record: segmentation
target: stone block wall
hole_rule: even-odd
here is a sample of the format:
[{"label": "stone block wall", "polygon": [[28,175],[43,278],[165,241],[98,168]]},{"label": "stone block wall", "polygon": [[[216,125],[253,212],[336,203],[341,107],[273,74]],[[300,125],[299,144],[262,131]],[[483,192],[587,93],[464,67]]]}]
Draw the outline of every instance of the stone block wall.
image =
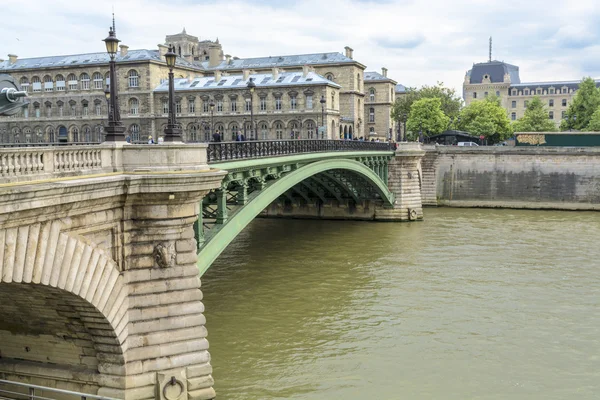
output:
[{"label": "stone block wall", "polygon": [[600,149],[592,148],[526,148],[496,147],[464,148],[437,146],[438,155],[436,172],[438,205],[464,207],[494,207],[548,209],[592,210],[600,210]]},{"label": "stone block wall", "polygon": [[437,182],[436,178],[438,158],[438,152],[434,146],[424,146],[425,154],[421,161],[422,180],[421,189],[422,202],[423,206],[437,206]]}]

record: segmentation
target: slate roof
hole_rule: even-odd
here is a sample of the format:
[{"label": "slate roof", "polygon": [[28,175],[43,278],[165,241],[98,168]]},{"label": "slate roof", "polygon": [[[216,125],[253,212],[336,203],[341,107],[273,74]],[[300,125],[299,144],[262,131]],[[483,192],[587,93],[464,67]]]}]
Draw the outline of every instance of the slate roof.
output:
[{"label": "slate roof", "polygon": [[519,67],[514,65],[495,60],[494,61],[482,63],[477,63],[473,65],[472,69],[467,72],[467,75],[470,79],[470,83],[474,84],[481,83],[484,75],[488,74],[492,83],[500,83],[504,82],[504,75],[508,73],[510,76],[511,84],[516,84],[520,83],[519,71]]},{"label": "slate roof", "polygon": [[395,93],[405,93],[407,92],[407,88],[403,85],[401,84],[397,84],[395,88]]},{"label": "slate roof", "polygon": [[[552,87],[558,89],[565,87],[576,90],[579,88],[580,81],[551,81],[547,82],[534,82],[515,84],[511,84],[510,88],[523,89],[527,88],[533,90],[538,89],[536,88],[547,89]],[[600,87],[600,79],[595,79],[596,87]],[[509,90],[509,96],[511,93]]]},{"label": "slate roof", "polygon": [[[18,59],[14,64],[10,65],[8,59],[0,63],[0,71],[7,72],[24,69],[44,69],[71,66],[93,65],[106,64],[110,61],[109,56],[106,52],[71,55],[55,56]],[[154,61],[165,62],[164,58],[161,59],[158,50],[129,50],[126,56],[122,56],[117,52],[116,62],[137,61]],[[182,58],[178,57],[175,65],[197,69],[194,65]]]},{"label": "slate roof", "polygon": [[357,61],[347,57],[341,53],[337,52],[332,52],[328,53],[319,53],[299,55],[276,56],[239,59],[231,59],[229,64],[225,61],[214,67],[209,67],[208,61],[200,62],[195,63],[205,70],[234,70],[256,68],[284,67],[310,65],[334,64],[343,63],[356,63]]},{"label": "slate roof", "polygon": [[365,71],[364,74],[364,81],[392,81],[392,79],[388,78],[377,72],[373,71]]},{"label": "slate roof", "polygon": [[[311,71],[304,77],[302,72],[285,72],[280,74],[275,81],[272,74],[253,74],[248,77],[253,78],[256,88],[263,88],[283,86],[299,86],[322,85],[326,84],[338,88],[342,87]],[[220,81],[216,81],[214,76],[198,77],[191,79],[180,78],[175,80],[174,85],[176,91],[183,90],[200,90],[231,89],[233,88],[242,89],[246,88],[248,81],[243,79],[243,75],[229,75],[222,77]],[[156,92],[168,92],[168,80],[153,89]]]}]

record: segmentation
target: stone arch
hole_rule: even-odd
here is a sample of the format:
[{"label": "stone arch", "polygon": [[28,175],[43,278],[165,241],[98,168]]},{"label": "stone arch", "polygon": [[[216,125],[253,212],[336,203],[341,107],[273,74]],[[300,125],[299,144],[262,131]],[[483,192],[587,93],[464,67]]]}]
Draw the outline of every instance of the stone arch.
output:
[{"label": "stone arch", "polygon": [[[21,366],[18,372],[12,371],[11,379],[33,381],[37,378],[46,380],[56,378],[55,386],[65,385],[64,370],[72,371],[68,388],[73,388],[73,382],[80,391],[95,392],[116,395],[123,393],[126,386],[124,344],[128,334],[128,289],[117,265],[107,253],[83,237],[64,230],[65,226],[61,221],[51,221],[0,230],[0,305],[0,346],[3,356],[0,365],[0,372],[11,371],[12,359],[27,360],[26,366],[19,360]],[[44,353],[48,342],[61,351]],[[70,367],[58,369],[56,364]]]}]

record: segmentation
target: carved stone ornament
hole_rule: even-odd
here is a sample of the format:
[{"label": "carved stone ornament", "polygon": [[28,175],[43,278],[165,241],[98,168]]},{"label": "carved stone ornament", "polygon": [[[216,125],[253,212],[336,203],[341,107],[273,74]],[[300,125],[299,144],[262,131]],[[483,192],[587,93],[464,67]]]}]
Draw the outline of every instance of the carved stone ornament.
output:
[{"label": "carved stone ornament", "polygon": [[157,264],[160,268],[167,268],[175,266],[176,255],[174,243],[160,243],[155,246],[153,255],[155,260]]}]

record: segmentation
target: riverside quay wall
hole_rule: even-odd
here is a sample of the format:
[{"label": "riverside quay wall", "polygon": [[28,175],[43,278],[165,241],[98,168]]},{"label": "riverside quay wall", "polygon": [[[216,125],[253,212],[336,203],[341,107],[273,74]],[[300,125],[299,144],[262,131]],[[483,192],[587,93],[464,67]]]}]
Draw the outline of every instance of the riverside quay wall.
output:
[{"label": "riverside quay wall", "polygon": [[433,206],[515,208],[534,209],[600,210],[600,148],[550,147],[482,147],[425,146],[426,154],[423,159],[422,196],[423,205]]}]

